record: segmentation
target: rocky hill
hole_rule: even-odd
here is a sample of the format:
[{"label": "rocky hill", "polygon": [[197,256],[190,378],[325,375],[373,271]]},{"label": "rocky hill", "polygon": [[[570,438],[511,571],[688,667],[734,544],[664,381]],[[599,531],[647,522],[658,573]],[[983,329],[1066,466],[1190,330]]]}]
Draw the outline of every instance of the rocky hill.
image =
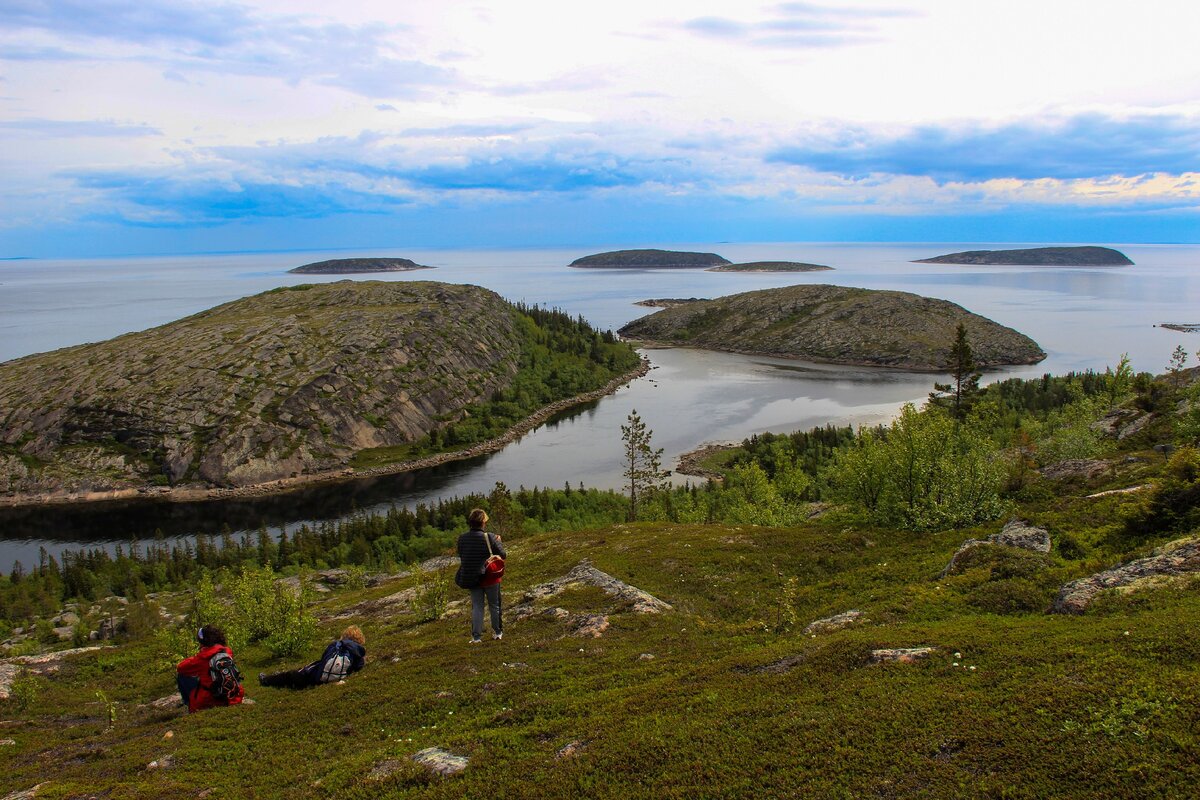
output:
[{"label": "rocky hill", "polygon": [[977,363],[981,366],[1036,363],[1045,357],[1044,351],[1028,337],[949,302],[906,293],[822,285],[805,285],[748,292],[669,308],[631,322],[619,331],[626,337],[668,343],[837,363],[873,365],[922,370],[939,370],[947,364],[957,324],[965,323]]},{"label": "rocky hill", "polygon": [[22,358],[0,365],[0,497],[50,498],[163,486],[240,487],[343,467],[359,451],[408,443],[463,416],[467,407],[491,396],[513,382],[528,324],[517,325],[517,310],[494,293],[478,287],[427,282],[341,282],[273,290],[217,307],[168,325],[102,342]]},{"label": "rocky hill", "polygon": [[761,261],[726,265],[711,268],[707,271],[718,272],[808,272],[833,270],[833,267],[821,265],[799,262],[773,261]]},{"label": "rocky hill", "polygon": [[1077,246],[1073,247],[1052,247],[1004,250],[967,251],[918,260],[913,263],[957,264],[962,265],[1017,265],[1040,266],[1125,266],[1134,264],[1129,258],[1119,251],[1110,248],[1094,246]]},{"label": "rocky hill", "polygon": [[584,268],[662,269],[667,268],[706,268],[731,264],[728,260],[714,253],[706,253],[652,249],[639,249],[606,252],[583,257],[575,260],[568,266]]},{"label": "rocky hill", "polygon": [[357,258],[335,259],[311,263],[291,269],[289,273],[306,274],[348,274],[413,271],[434,268],[417,264],[410,259],[402,258]]}]

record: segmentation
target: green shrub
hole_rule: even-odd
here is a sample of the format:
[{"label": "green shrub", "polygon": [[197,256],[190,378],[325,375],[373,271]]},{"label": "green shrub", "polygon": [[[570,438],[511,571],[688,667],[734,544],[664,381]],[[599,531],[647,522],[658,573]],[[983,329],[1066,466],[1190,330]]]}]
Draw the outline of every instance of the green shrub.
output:
[{"label": "green shrub", "polygon": [[1161,479],[1154,488],[1138,501],[1127,506],[1123,514],[1125,534],[1137,542],[1155,536],[1190,530],[1200,525],[1200,451],[1190,446],[1179,450],[1171,457]]},{"label": "green shrub", "polygon": [[971,592],[968,601],[972,606],[986,612],[999,614],[1012,613],[1039,612],[1044,611],[1050,603],[1050,592],[1025,578],[1008,578],[985,583],[977,587]]},{"label": "green shrub", "polygon": [[23,669],[12,682],[9,697],[9,701],[18,713],[23,713],[33,707],[37,702],[46,684],[45,680]]},{"label": "green shrub", "polygon": [[446,609],[449,598],[449,569],[418,571],[416,589],[413,600],[413,607],[419,622],[427,622],[439,619]]}]

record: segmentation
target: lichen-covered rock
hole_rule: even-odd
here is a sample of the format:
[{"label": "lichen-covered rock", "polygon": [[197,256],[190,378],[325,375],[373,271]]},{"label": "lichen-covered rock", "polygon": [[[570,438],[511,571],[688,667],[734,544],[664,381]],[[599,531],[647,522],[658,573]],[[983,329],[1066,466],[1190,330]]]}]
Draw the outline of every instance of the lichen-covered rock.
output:
[{"label": "lichen-covered rock", "polygon": [[864,618],[864,613],[858,610],[850,610],[826,618],[815,620],[805,627],[803,633],[810,636],[834,632],[850,626]]},{"label": "lichen-covered rock", "polygon": [[1049,534],[1045,529],[1030,525],[1027,521],[1014,518],[1005,524],[1000,532],[993,534],[982,540],[976,539],[969,539],[960,546],[942,572],[942,577],[953,573],[960,565],[964,556],[977,547],[990,545],[1017,548],[1042,553],[1049,553],[1051,549],[1051,542]]},{"label": "lichen-covered rock", "polygon": [[1200,537],[1190,537],[1169,543],[1155,550],[1150,557],[1135,560],[1091,576],[1070,582],[1062,586],[1051,610],[1056,613],[1082,614],[1101,591],[1130,586],[1139,582],[1145,586],[1148,579],[1164,576],[1175,576],[1200,573]]},{"label": "lichen-covered rock", "polygon": [[611,596],[629,604],[635,613],[660,613],[672,609],[671,605],[638,588],[617,579],[593,566],[588,559],[584,559],[567,574],[557,579],[530,588],[523,595],[516,611],[521,607],[558,594],[573,585],[590,585],[601,589]]},{"label": "lichen-covered rock", "polygon": [[610,625],[608,616],[603,614],[580,614],[573,616],[571,624],[573,634],[580,637],[600,638]]},{"label": "lichen-covered rock", "polygon": [[412,756],[412,760],[416,762],[432,772],[445,776],[450,776],[460,773],[468,767],[469,761],[467,757],[449,752],[440,748],[431,747],[422,750]]},{"label": "lichen-covered rock", "polygon": [[860,364],[911,369],[942,369],[949,361],[958,323],[966,326],[975,360],[979,366],[1035,363],[1045,358],[1045,352],[1029,337],[949,302],[903,292],[820,285],[799,285],[748,292],[667,308],[627,324],[619,332],[628,337],[691,346],[837,363]]},{"label": "lichen-covered rock", "polygon": [[493,292],[477,287],[424,282],[343,282],[275,290],[228,303],[167,325],[105,341],[17,359],[0,365],[0,444],[7,446],[0,460],[0,492],[11,495],[80,494],[145,488],[162,483],[223,487],[245,486],[340,467],[359,450],[413,442],[471,404],[507,386],[516,372],[521,340],[512,307]]},{"label": "lichen-covered rock", "polygon": [[918,648],[898,648],[876,649],[871,652],[870,663],[891,663],[912,664],[927,658],[938,650],[933,647],[920,647]]}]

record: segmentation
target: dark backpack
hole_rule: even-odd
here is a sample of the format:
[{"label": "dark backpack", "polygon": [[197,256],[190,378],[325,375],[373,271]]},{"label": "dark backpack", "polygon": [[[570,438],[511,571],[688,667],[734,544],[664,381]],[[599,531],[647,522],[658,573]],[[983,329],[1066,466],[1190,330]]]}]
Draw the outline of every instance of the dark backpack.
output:
[{"label": "dark backpack", "polygon": [[209,675],[211,682],[211,692],[216,699],[227,701],[239,695],[242,682],[242,675],[238,669],[231,655],[226,651],[222,650],[214,654],[209,661]]}]

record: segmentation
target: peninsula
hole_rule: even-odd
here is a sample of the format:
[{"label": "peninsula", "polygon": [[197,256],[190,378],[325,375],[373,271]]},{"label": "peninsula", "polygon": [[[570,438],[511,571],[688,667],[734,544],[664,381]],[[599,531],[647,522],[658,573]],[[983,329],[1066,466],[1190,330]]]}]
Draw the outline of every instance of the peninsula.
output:
[{"label": "peninsula", "polygon": [[834,270],[829,266],[799,262],[775,261],[759,261],[725,265],[711,268],[707,271],[716,272],[809,272]]},{"label": "peninsula", "polygon": [[1068,247],[1051,247],[1005,250],[990,250],[968,251],[917,260],[912,263],[956,264],[961,265],[1007,265],[1085,267],[1096,266],[1128,266],[1134,263],[1120,251],[1109,248],[1096,246],[1072,246]]},{"label": "peninsula", "polygon": [[401,272],[434,268],[417,264],[410,259],[400,258],[376,257],[378,258],[356,258],[334,259],[311,263],[291,269],[288,273],[305,274],[330,275],[394,272]]},{"label": "peninsula", "polygon": [[497,440],[545,407],[599,390],[640,367],[633,348],[561,312],[513,305],[481,287],[430,282],[341,281],[281,288],[238,300],[151,330],[10,361],[0,365],[0,504],[15,505],[165,494],[168,499],[199,499],[223,491],[271,486],[276,492],[316,474],[324,479],[358,468],[372,471],[430,456],[454,458],[480,444]]},{"label": "peninsula", "polygon": [[977,364],[982,367],[1038,363],[1047,354],[1030,338],[952,303],[903,292],[861,289],[819,284],[759,290],[667,308],[627,324],[619,331],[623,336],[637,340],[832,363],[881,366],[922,371],[941,371],[948,362],[957,324],[964,323]]},{"label": "peninsula", "polygon": [[730,261],[719,255],[712,253],[661,250],[657,249],[639,249],[614,251],[590,255],[575,260],[568,266],[582,268],[640,269],[688,269],[705,268],[730,265]]}]

